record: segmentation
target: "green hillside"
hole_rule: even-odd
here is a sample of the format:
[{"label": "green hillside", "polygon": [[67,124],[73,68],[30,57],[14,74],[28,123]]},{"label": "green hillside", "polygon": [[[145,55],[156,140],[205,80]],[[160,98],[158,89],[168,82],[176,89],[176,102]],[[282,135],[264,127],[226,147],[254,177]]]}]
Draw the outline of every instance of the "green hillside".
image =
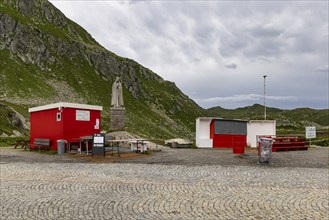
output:
[{"label": "green hillside", "polygon": [[[205,114],[205,110],[201,108],[178,89],[174,83],[166,81],[156,74],[132,60],[118,56],[102,47],[84,30],[78,25],[68,19],[49,2],[41,0],[29,1],[0,1],[0,25],[1,29],[0,42],[0,74],[1,80],[0,93],[1,106],[6,110],[1,111],[1,117],[3,121],[0,132],[9,135],[14,128],[8,118],[10,111],[19,111],[16,106],[23,106],[25,112],[29,107],[63,101],[100,105],[104,107],[102,125],[103,130],[109,130],[109,112],[111,96],[111,86],[116,76],[120,76],[123,82],[127,122],[125,130],[151,138],[193,137],[194,125],[195,118]],[[9,111],[7,105],[13,106]],[[27,112],[23,114],[28,117]]]},{"label": "green hillside", "polygon": [[[284,132],[288,130],[303,130],[305,126],[315,126],[319,129],[329,129],[329,109],[320,110],[316,110],[307,108],[299,108],[292,110],[283,110],[275,108],[268,107],[266,108],[267,116],[267,120],[276,120],[278,129]],[[215,107],[208,109],[209,115],[226,118],[236,118],[249,120],[253,119],[256,120],[260,120],[264,119],[264,106],[257,104],[243,108],[231,109],[226,109],[219,107]]]},{"label": "green hillside", "polygon": [[[15,0],[1,0],[0,5],[0,121],[0,136],[20,135],[28,135],[29,121],[28,108],[58,102],[69,102],[99,105],[103,106],[102,119],[102,130],[109,131],[109,114],[111,95],[111,86],[117,76],[121,76],[126,112],[126,130],[132,133],[152,139],[163,139],[179,137],[186,138],[194,138],[195,126],[195,118],[202,116],[213,116],[226,118],[255,119],[263,119],[264,107],[256,104],[252,106],[230,110],[217,107],[206,110],[200,107],[192,100],[180,91],[173,82],[166,81],[151,70],[130,59],[119,56],[101,46],[81,27],[67,18],[47,0],[31,0],[27,1]],[[328,128],[329,124],[328,110],[299,109],[291,110],[283,110],[272,108],[267,108],[267,119],[276,119],[279,130],[295,129],[300,130],[306,125],[314,125],[322,129]]]}]

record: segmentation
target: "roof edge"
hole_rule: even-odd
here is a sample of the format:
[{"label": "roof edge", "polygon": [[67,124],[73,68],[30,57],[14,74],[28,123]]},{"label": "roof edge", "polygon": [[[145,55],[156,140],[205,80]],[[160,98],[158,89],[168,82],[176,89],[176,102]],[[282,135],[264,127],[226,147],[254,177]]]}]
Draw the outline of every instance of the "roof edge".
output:
[{"label": "roof edge", "polygon": [[82,104],[63,102],[58,102],[60,103],[55,103],[41,106],[29,108],[28,111],[29,112],[34,112],[46,110],[57,108],[74,108],[90,110],[97,110],[102,111],[103,109],[103,107],[102,106],[92,105]]}]

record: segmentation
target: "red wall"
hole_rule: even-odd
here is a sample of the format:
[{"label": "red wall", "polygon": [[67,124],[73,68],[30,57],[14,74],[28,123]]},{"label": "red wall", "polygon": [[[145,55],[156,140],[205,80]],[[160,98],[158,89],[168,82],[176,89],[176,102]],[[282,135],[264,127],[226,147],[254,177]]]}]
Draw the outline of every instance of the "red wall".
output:
[{"label": "red wall", "polygon": [[210,126],[210,139],[214,139],[214,123],[215,125],[214,120],[212,120]]},{"label": "red wall", "polygon": [[[64,114],[62,115],[64,122],[64,134],[63,139],[64,139],[70,142],[79,142],[73,138],[78,138],[84,136],[90,136],[96,133],[100,133],[100,125],[99,125],[99,129],[94,129],[94,127],[96,123],[96,119],[99,119],[99,123],[100,123],[100,111],[94,110],[85,110],[86,111],[90,111],[90,121],[77,121],[76,118],[76,111],[77,109],[70,108],[65,108],[63,112]],[[78,109],[78,110],[82,110],[84,109]]]},{"label": "red wall", "polygon": [[247,145],[246,140],[246,135],[232,135],[218,134],[214,134],[213,143],[213,147],[216,148],[227,148],[240,147],[244,147]]},{"label": "red wall", "polygon": [[247,139],[246,135],[239,135],[221,134],[215,134],[214,127],[214,120],[213,120],[210,125],[210,138],[213,139],[213,148],[228,148],[239,147],[243,147],[247,146]]},{"label": "red wall", "polygon": [[[76,121],[76,108],[63,108],[61,114],[61,121],[56,121],[56,116],[59,111],[56,107],[56,109],[51,109],[34,112],[30,112],[30,143],[33,144],[35,138],[45,138],[51,140],[51,147],[53,150],[57,150],[57,139],[63,139],[69,142],[78,142],[77,138],[84,136],[90,136],[96,133],[100,133],[101,128],[100,124],[101,122],[100,120],[101,112],[97,110],[85,110],[86,111],[90,111],[90,121]],[[99,129],[95,129],[94,127],[96,124],[96,119],[99,119]],[[85,109],[78,109],[83,110]]]},{"label": "red wall", "polygon": [[39,111],[30,113],[30,143],[33,144],[35,138],[40,138],[51,139],[50,143],[52,147],[57,149],[57,145],[56,140],[61,139],[63,134],[62,135],[63,120],[59,121],[56,120],[56,115],[58,111],[59,113],[58,109],[48,109],[50,110]]}]

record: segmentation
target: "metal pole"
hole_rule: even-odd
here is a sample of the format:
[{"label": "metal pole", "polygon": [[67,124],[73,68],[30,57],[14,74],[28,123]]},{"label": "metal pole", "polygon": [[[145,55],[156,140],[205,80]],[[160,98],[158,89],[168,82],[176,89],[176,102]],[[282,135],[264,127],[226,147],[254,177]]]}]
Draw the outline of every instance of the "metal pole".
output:
[{"label": "metal pole", "polygon": [[264,120],[266,120],[266,79],[267,75],[263,75],[264,81]]}]

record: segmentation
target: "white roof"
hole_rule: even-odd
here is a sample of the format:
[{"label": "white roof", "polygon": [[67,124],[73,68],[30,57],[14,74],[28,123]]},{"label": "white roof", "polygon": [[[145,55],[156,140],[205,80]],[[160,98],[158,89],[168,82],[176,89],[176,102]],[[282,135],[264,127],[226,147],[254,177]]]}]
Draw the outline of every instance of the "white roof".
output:
[{"label": "white roof", "polygon": [[249,123],[276,123],[276,120],[250,120]]},{"label": "white roof", "polygon": [[41,106],[30,108],[29,107],[29,112],[34,112],[39,111],[52,109],[57,108],[75,108],[80,109],[93,110],[97,110],[102,111],[103,109],[103,107],[101,106],[92,105],[82,104],[70,103],[64,102],[61,102],[57,103]]},{"label": "white roof", "polygon": [[247,120],[237,119],[222,118],[220,117],[198,117],[197,120],[215,120],[230,121],[236,121],[247,122]]},{"label": "white roof", "polygon": [[209,120],[220,119],[224,119],[220,117],[199,117],[196,119],[203,120]]}]

